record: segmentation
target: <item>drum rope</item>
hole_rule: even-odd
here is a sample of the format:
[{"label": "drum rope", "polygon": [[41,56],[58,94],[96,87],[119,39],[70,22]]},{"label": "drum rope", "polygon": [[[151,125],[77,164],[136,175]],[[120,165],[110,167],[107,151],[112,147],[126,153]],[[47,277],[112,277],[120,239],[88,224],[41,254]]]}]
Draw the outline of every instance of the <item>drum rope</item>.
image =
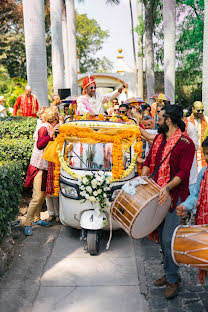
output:
[{"label": "drum rope", "polygon": [[110,232],[109,239],[106,246],[106,250],[108,250],[109,249],[112,237],[112,218],[111,211],[109,216],[110,228]]}]

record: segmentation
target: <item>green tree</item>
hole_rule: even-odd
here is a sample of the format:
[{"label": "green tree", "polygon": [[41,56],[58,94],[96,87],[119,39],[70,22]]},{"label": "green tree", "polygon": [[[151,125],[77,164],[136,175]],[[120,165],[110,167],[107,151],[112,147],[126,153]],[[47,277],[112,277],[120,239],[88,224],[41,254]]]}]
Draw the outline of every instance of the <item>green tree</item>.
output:
[{"label": "green tree", "polygon": [[[0,63],[7,68],[8,72],[11,77],[20,77],[26,79],[26,70],[25,63],[26,65],[25,45],[23,28],[23,24],[22,1],[18,0],[1,0],[0,13],[1,24],[0,29]],[[81,72],[92,71],[99,71],[104,72],[112,70],[112,63],[104,57],[105,58],[94,57],[94,54],[101,49],[104,41],[109,35],[108,31],[102,30],[96,20],[88,18],[86,14],[79,15],[80,14],[76,13],[77,44],[80,55]],[[47,60],[48,70],[48,75],[50,75],[52,71],[51,62],[51,43],[50,20],[50,13],[49,0],[45,0],[45,17],[46,39]]]},{"label": "green tree", "polygon": [[83,73],[89,71],[95,71],[100,70],[100,71],[104,70],[105,71],[110,70],[112,67],[112,63],[105,58],[94,57],[95,54],[102,49],[102,45],[105,39],[109,37],[109,32],[101,29],[101,28],[95,19],[89,19],[85,13],[80,15],[76,13],[76,20],[77,42],[77,47],[79,52],[80,58],[80,71]]}]

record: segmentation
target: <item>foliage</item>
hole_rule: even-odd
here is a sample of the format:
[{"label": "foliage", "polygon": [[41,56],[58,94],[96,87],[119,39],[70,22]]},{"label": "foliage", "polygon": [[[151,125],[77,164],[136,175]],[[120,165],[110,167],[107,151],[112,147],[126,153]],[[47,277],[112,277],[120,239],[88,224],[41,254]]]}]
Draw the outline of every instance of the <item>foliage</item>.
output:
[{"label": "foliage", "polygon": [[11,162],[1,162],[0,165],[0,239],[7,234],[8,226],[9,222],[13,220],[16,216],[18,212],[18,207],[20,200],[20,196],[22,188],[22,181],[21,177],[22,171],[22,162],[9,161]]},{"label": "foliage", "polygon": [[101,62],[105,65],[106,69],[111,69],[112,65],[108,60],[108,64],[105,57],[102,59],[93,57],[97,51],[101,50],[104,39],[109,38],[109,32],[101,29],[101,28],[95,19],[89,19],[85,13],[80,15],[76,13],[76,21],[77,43],[77,47],[79,52],[80,58],[80,72],[94,71],[99,69]]},{"label": "foliage", "polygon": [[0,118],[0,139],[10,138],[19,138],[24,137],[29,139],[30,138],[31,139],[35,130],[37,119],[32,117],[4,117]]},{"label": "foliage", "polygon": [[183,69],[186,73],[187,80],[190,80],[193,72],[202,68],[203,44],[204,5],[204,0],[193,1],[195,0],[177,0],[178,8],[178,13],[177,20],[179,27],[179,34],[176,45],[178,65],[179,69]]},{"label": "foliage", "polygon": [[23,173],[22,175],[23,179],[25,177],[25,173],[27,170],[32,153],[33,146],[34,144],[32,140],[31,139],[23,138],[16,139],[4,138],[5,139],[0,139],[0,162],[5,160],[6,159],[9,161],[21,161],[23,168],[24,175]]},{"label": "foliage", "polygon": [[[0,18],[2,18],[2,24],[0,27],[0,62],[7,70],[11,78],[16,77],[20,77],[26,79],[26,59],[24,37],[23,20],[22,5],[22,1],[18,0],[3,0],[6,4],[0,6]],[[97,51],[101,50],[104,40],[109,36],[107,31],[102,30],[95,19],[88,19],[87,15],[85,14],[80,15],[76,13],[77,44],[77,48],[80,54],[80,68],[81,72],[86,72],[87,70],[104,72],[112,70],[112,64],[106,57],[100,58],[93,57]],[[49,0],[44,0],[45,6],[45,18],[46,40],[46,46],[48,70],[48,75],[51,75],[52,71],[51,56],[51,43],[50,20],[50,9]],[[106,2],[113,3],[111,2],[120,3],[117,0]]]},{"label": "foliage", "polygon": [[18,212],[18,207],[19,203],[24,180],[25,178],[31,155],[34,143],[32,137],[37,122],[36,118],[28,117],[5,117],[0,119],[0,238],[6,235],[9,222],[15,218]]},{"label": "foliage", "polygon": [[12,108],[16,99],[20,94],[24,93],[24,89],[27,83],[26,80],[25,80],[21,78],[10,78],[10,77],[7,70],[4,66],[0,65],[0,95],[4,95],[6,101],[5,105],[6,107],[11,106]]}]

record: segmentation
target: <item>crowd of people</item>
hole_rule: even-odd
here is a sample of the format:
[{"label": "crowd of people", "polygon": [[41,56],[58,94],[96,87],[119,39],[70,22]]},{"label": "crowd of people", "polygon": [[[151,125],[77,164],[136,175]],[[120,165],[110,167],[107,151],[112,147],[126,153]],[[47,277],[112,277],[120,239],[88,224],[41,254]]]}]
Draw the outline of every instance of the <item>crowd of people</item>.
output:
[{"label": "crowd of people", "polygon": [[[88,77],[83,80],[83,94],[77,100],[77,115],[87,114],[91,117],[100,114],[104,114],[112,116],[126,116],[133,121],[140,127],[143,144],[143,156],[137,158],[137,162],[142,164],[142,175],[151,177],[161,188],[158,201],[161,206],[171,195],[172,202],[168,214],[157,229],[162,250],[165,275],[154,282],[155,287],[166,285],[165,297],[169,299],[177,295],[180,279],[178,267],[174,262],[171,255],[171,240],[174,230],[180,223],[180,218],[185,216],[196,207],[195,224],[208,224],[208,166],[208,119],[204,114],[204,107],[201,101],[194,102],[190,116],[184,116],[182,107],[176,104],[171,105],[163,100],[157,100],[152,105],[137,103],[130,105],[126,103],[119,103],[118,97],[128,85],[122,85],[119,89],[104,95],[96,91],[96,83],[94,77]],[[43,151],[50,141],[54,140],[54,135],[63,119],[61,121],[59,112],[60,96],[54,96],[50,107],[39,108],[37,99],[31,92],[31,88],[27,86],[23,95],[19,97],[15,103],[13,115],[16,116],[18,108],[20,116],[28,116],[39,117],[34,135],[34,147],[27,174],[25,187],[33,187],[33,193],[25,221],[24,234],[32,235],[32,223],[48,227],[53,219],[59,222],[58,198],[53,195],[54,164],[43,159]],[[48,220],[41,220],[40,215],[41,208],[45,198],[49,215]],[[64,108],[65,119],[70,115],[68,103]],[[204,279],[207,271],[200,270],[200,281]],[[103,103],[112,102],[111,107],[105,111]]]}]

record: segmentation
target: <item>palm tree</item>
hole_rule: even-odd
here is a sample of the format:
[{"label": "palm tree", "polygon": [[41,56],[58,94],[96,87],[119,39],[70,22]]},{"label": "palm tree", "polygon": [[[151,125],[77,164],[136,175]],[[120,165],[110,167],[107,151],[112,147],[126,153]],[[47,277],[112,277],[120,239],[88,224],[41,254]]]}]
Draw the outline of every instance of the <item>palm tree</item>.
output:
[{"label": "palm tree", "polygon": [[66,88],[70,88],[71,84],[70,83],[70,79],[69,64],[69,60],[68,41],[67,26],[66,13],[66,9],[64,1],[63,0],[62,9],[62,31],[63,45],[64,63],[64,76],[65,86]]},{"label": "palm tree", "polygon": [[141,0],[137,0],[136,5],[137,3],[137,18],[138,22],[136,30],[137,31],[138,39],[138,58],[137,56],[138,69],[137,73],[138,79],[138,96],[142,98],[143,98],[143,34],[144,30],[143,11],[143,1]]},{"label": "palm tree", "polygon": [[50,0],[50,9],[51,29],[52,51],[52,65],[53,79],[53,83],[54,93],[57,94],[58,90],[59,89],[64,88],[64,65],[63,50],[62,29],[62,10],[63,0]]},{"label": "palm tree", "polygon": [[48,106],[48,97],[47,74],[46,47],[45,34],[44,9],[44,1],[40,0],[23,0],[24,31],[25,37],[26,52],[27,68],[27,77],[28,83],[31,87],[33,93],[37,95],[40,106]]},{"label": "palm tree", "polygon": [[145,14],[145,70],[146,74],[147,92],[147,96],[148,102],[150,101],[150,97],[155,93],[155,84],[154,63],[154,59],[153,38],[153,28],[154,26],[152,12],[152,5],[150,0],[144,0]]},{"label": "palm tree", "polygon": [[77,71],[77,58],[76,37],[76,24],[75,17],[74,0],[65,0],[66,9],[67,27],[68,40],[69,58],[69,67],[71,90],[72,95],[77,95],[78,93]]},{"label": "palm tree", "polygon": [[175,52],[176,30],[176,0],[163,0],[163,9],[164,31],[164,84],[165,94],[169,96],[171,98],[171,102],[175,104]]},{"label": "palm tree", "polygon": [[203,46],[203,68],[202,87],[202,100],[204,105],[205,111],[206,116],[208,116],[208,87],[207,89],[208,83],[208,48],[207,50],[208,42],[208,0],[204,0],[204,27]]}]

